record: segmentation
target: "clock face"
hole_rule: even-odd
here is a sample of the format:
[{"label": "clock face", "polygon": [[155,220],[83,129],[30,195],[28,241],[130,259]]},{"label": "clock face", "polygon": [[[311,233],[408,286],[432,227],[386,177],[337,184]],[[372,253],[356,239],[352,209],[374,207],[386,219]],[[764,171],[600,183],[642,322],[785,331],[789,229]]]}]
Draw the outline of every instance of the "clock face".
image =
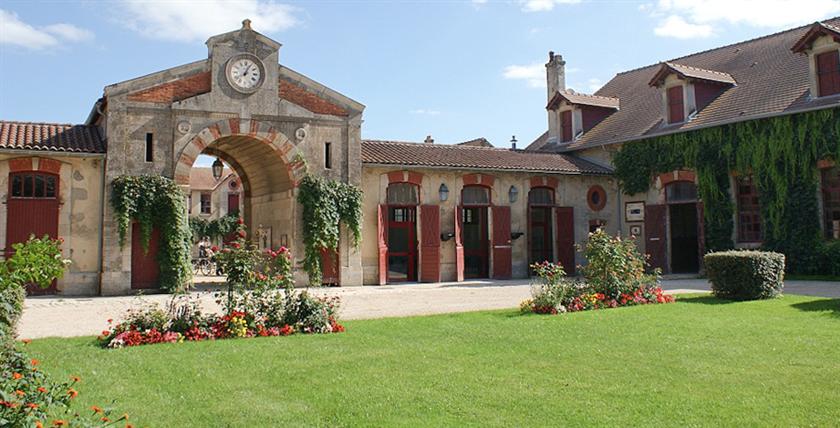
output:
[{"label": "clock face", "polygon": [[235,60],[229,65],[228,77],[231,84],[240,89],[250,90],[255,88],[261,81],[261,68],[255,61],[249,58],[240,58]]}]

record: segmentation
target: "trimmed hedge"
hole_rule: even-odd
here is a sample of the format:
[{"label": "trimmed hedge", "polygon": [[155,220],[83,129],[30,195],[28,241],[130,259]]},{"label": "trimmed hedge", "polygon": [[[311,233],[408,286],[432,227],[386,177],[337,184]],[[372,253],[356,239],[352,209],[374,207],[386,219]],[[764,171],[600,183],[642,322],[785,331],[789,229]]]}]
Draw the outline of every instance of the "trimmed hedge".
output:
[{"label": "trimmed hedge", "polygon": [[9,285],[0,291],[0,353],[7,347],[12,347],[15,334],[16,324],[22,312],[25,298],[25,291],[23,287],[16,285]]},{"label": "trimmed hedge", "polygon": [[823,245],[821,252],[822,265],[819,273],[829,275],[840,276],[840,240],[836,240],[834,241],[830,241]]},{"label": "trimmed hedge", "polygon": [[711,284],[712,291],[716,297],[738,300],[749,300],[773,298],[781,294],[783,286],[785,263],[785,256],[780,253],[761,251],[743,251],[732,250],[728,251],[710,253],[704,256],[704,261],[707,275]]}]

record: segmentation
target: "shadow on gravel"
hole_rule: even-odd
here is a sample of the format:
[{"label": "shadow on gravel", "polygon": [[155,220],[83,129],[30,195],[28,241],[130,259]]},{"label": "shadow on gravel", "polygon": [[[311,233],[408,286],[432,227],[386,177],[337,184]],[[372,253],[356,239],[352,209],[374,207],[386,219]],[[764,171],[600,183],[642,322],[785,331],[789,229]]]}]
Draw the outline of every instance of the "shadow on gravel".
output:
[{"label": "shadow on gravel", "polygon": [[840,318],[840,299],[823,299],[819,300],[816,300],[794,304],[791,306],[797,309],[810,312],[828,312],[832,317]]}]

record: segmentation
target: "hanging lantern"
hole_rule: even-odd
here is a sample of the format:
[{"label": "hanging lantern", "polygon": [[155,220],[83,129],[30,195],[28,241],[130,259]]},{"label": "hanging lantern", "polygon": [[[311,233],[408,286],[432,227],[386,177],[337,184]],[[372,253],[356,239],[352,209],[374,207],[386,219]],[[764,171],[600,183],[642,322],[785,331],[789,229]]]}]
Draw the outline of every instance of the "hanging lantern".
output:
[{"label": "hanging lantern", "polygon": [[214,179],[218,181],[221,177],[223,172],[224,165],[221,160],[218,158],[213,162],[212,167],[212,174],[214,178]]}]

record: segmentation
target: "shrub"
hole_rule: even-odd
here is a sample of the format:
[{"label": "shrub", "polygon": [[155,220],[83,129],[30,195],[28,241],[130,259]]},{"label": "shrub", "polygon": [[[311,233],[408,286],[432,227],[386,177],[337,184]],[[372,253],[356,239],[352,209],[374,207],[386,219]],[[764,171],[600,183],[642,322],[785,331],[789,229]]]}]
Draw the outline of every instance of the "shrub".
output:
[{"label": "shrub", "polygon": [[820,253],[821,261],[820,274],[840,276],[840,240],[836,240],[834,241],[829,241],[823,245]]},{"label": "shrub", "polygon": [[633,240],[625,240],[620,237],[613,237],[600,229],[589,234],[589,240],[581,250],[588,262],[581,270],[588,286],[596,292],[617,300],[623,294],[632,293],[647,283],[658,283],[658,271],[654,271],[654,276],[645,275],[646,262],[645,257],[639,253]]},{"label": "shrub", "polygon": [[553,314],[566,312],[565,306],[570,300],[583,292],[583,285],[566,277],[566,273],[561,264],[545,261],[540,263],[535,263],[529,266],[540,280],[531,284],[531,299],[521,306],[522,311],[530,311],[538,313]]},{"label": "shrub", "polygon": [[782,293],[785,264],[785,256],[779,253],[760,251],[741,251],[731,250],[706,254],[704,260],[706,271],[714,294],[718,297],[739,300],[748,300],[772,298]]}]

